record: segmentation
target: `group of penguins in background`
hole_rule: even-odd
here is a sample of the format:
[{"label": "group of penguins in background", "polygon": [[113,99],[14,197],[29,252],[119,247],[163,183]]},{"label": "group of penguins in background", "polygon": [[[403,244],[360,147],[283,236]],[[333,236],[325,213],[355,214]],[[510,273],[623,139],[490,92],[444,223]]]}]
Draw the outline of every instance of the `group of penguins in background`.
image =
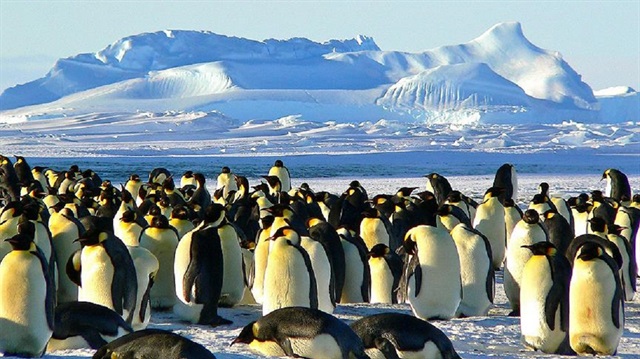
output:
[{"label": "group of penguins in background", "polygon": [[[497,170],[493,184],[480,203],[453,189],[445,177],[436,173],[426,175],[426,191],[403,187],[395,193],[370,196],[357,180],[340,195],[312,190],[306,183],[292,189],[289,171],[279,159],[256,187],[225,166],[217,178],[216,190],[210,194],[203,173],[184,172],[178,183],[166,168],[152,169],[146,182],[134,173],[120,189],[91,170],[82,171],[75,165],[66,171],[30,166],[18,155],[15,162],[0,155],[0,350],[5,356],[40,357],[45,351],[84,347],[98,349],[93,358],[140,358],[151,355],[169,358],[214,358],[207,348],[169,331],[147,328],[153,311],[171,311],[183,321],[214,326],[232,323],[218,315],[218,307],[232,307],[239,304],[261,304],[263,317],[243,328],[232,344],[245,343],[253,350],[266,355],[318,358],[459,358],[448,337],[428,321],[473,316],[486,316],[494,303],[495,271],[502,270],[506,297],[514,315],[520,315],[522,342],[528,348],[554,354],[615,354],[624,328],[624,301],[632,301],[636,288],[640,194],[633,197],[627,176],[615,169],[605,170],[606,192],[596,190],[566,199],[549,195],[549,185],[543,182],[524,213],[516,203],[518,188],[515,167],[507,163]],[[389,313],[367,316],[349,325],[331,315],[338,303],[409,303],[414,315]]]}]

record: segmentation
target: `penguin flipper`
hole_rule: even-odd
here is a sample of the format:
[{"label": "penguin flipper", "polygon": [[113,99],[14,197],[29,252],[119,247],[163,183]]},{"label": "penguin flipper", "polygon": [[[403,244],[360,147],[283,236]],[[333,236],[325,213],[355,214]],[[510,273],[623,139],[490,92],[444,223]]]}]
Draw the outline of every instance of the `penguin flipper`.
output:
[{"label": "penguin flipper", "polygon": [[107,343],[94,328],[81,334],[81,336],[89,345],[91,349],[98,349],[107,344]]},{"label": "penguin flipper", "polygon": [[150,292],[152,287],[154,283],[154,275],[150,273],[149,277],[149,281],[146,289],[142,297],[140,305],[141,305],[139,312],[139,320],[144,323],[145,318],[145,314],[150,302]]},{"label": "penguin flipper", "polygon": [[81,281],[81,263],[80,259],[81,255],[81,249],[77,249],[68,259],[65,268],[65,272],[71,281],[80,287],[82,286]]},{"label": "penguin flipper", "polygon": [[304,260],[309,276],[310,280],[310,291],[309,295],[310,303],[310,307],[314,309],[318,309],[318,301],[317,284],[314,271],[312,266],[311,259],[306,251],[301,246],[290,244],[299,251]]},{"label": "penguin flipper", "polygon": [[420,292],[422,283],[422,270],[417,254],[413,256],[412,257],[409,266],[410,271],[412,270],[410,277],[413,276],[413,277],[415,281],[415,292],[414,297],[418,296]]},{"label": "penguin flipper", "polygon": [[378,337],[374,339],[374,343],[376,348],[381,351],[386,359],[399,359],[395,346],[387,339],[382,337]]},{"label": "penguin flipper", "polygon": [[32,251],[31,253],[38,258],[41,264],[46,285],[45,304],[45,310],[47,322],[50,329],[53,330],[54,326],[54,321],[56,301],[55,292],[56,294],[55,281],[54,283],[53,273],[50,273],[49,268],[48,262],[40,248],[36,246],[36,251]]}]

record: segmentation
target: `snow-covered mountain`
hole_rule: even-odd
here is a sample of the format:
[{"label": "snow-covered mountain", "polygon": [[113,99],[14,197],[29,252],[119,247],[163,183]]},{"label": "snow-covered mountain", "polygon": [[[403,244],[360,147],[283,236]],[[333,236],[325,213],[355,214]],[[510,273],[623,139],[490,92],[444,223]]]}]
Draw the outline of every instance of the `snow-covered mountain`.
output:
[{"label": "snow-covered mountain", "polygon": [[98,52],[82,54],[59,60],[45,77],[5,90],[0,96],[0,108],[4,122],[38,113],[67,115],[98,112],[175,111],[218,111],[238,120],[273,119],[297,114],[306,119],[344,122],[389,120],[466,123],[470,122],[555,123],[567,120],[583,122],[610,121],[609,115],[627,111],[626,120],[634,120],[634,110],[620,110],[617,106],[628,106],[628,101],[614,102],[603,111],[592,90],[557,52],[540,49],[527,40],[518,22],[497,24],[474,40],[460,45],[445,46],[419,53],[382,51],[371,38],[362,35],[350,40],[335,40],[319,43],[302,38],[257,41],[197,31],[164,31],[131,36],[120,40]]}]

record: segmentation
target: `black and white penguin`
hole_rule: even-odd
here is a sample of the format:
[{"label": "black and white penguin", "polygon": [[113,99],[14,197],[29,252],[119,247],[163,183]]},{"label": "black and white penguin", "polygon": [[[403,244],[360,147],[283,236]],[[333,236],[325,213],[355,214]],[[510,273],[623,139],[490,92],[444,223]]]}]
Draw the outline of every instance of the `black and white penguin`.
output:
[{"label": "black and white penguin", "polygon": [[156,358],[179,359],[215,359],[216,357],[202,345],[184,337],[166,330],[156,329],[146,329],[128,334],[117,339],[103,346],[93,355],[93,359],[136,358]]},{"label": "black and white penguin", "polygon": [[190,170],[186,171],[185,171],[181,177],[180,181],[179,186],[183,190],[190,186],[195,187],[196,185],[196,181],[194,177],[194,172]]},{"label": "black and white penguin", "polygon": [[504,200],[508,198],[512,199],[513,201],[517,201],[518,189],[517,173],[514,165],[507,163],[505,163],[497,170],[494,179],[492,187],[497,187],[505,189],[499,196],[501,203],[504,203]]},{"label": "black and white penguin", "polygon": [[582,193],[575,197],[570,198],[568,202],[571,209],[571,213],[574,220],[573,227],[574,225],[574,233],[576,237],[588,233],[588,229],[589,225],[587,221],[588,221],[592,207],[592,206],[589,202],[589,197],[586,193]]},{"label": "black and white penguin", "polygon": [[437,204],[441,205],[445,202],[447,197],[452,190],[452,188],[448,180],[443,176],[437,173],[431,173],[425,176],[427,179],[426,186],[426,190],[430,192],[435,196]]},{"label": "black and white penguin", "polygon": [[114,218],[114,235],[120,239],[128,246],[138,246],[141,233],[142,233],[145,227],[143,227],[138,219],[138,213],[134,210],[128,209],[118,218]]},{"label": "black and white penguin", "polygon": [[486,192],[484,196],[484,201],[478,205],[473,224],[473,227],[487,237],[491,245],[493,260],[493,265],[496,270],[500,269],[504,260],[506,252],[506,235],[505,212],[504,207],[500,201],[499,196],[504,190],[498,187],[491,187]]},{"label": "black and white penguin", "polygon": [[508,198],[503,203],[505,214],[506,238],[507,243],[511,236],[513,230],[518,222],[522,219],[523,213],[516,203],[512,199]]},{"label": "black and white penguin", "polygon": [[350,325],[353,330],[362,340],[367,354],[371,358],[429,358],[460,359],[451,341],[441,330],[428,322],[403,313],[381,313],[364,317],[354,322]]},{"label": "black and white penguin", "polygon": [[318,309],[327,313],[332,314],[336,307],[335,286],[335,278],[332,272],[331,265],[331,260],[327,251],[322,243],[308,236],[300,236],[300,245],[308,254],[315,278],[315,281],[317,289]]},{"label": "black and white penguin", "polygon": [[437,226],[445,229],[450,232],[458,223],[463,223],[471,227],[472,225],[469,218],[463,209],[453,205],[447,204],[442,204],[438,210],[436,220]]},{"label": "black and white penguin", "polygon": [[602,177],[603,180],[606,179],[606,185],[605,196],[612,198],[618,202],[629,201],[631,200],[632,196],[631,188],[627,177],[624,173],[619,170],[611,168],[604,171]]},{"label": "black and white penguin", "polygon": [[33,175],[31,171],[31,168],[24,157],[20,156],[15,156],[16,160],[13,165],[19,182],[22,187],[25,187],[34,180]]},{"label": "black and white penguin", "polygon": [[157,281],[157,276],[160,266],[158,259],[147,249],[138,245],[133,246],[126,246],[133,261],[136,272],[137,285],[138,289],[136,295],[136,305],[134,315],[130,324],[134,330],[141,330],[147,327],[151,318],[151,299],[152,295],[151,290],[154,285]]},{"label": "black and white penguin", "polygon": [[[431,226],[421,225],[413,228],[407,232],[404,244],[407,253],[418,258],[417,265],[411,270],[408,279],[408,299],[414,313],[417,317],[427,320],[434,319],[441,319],[446,320],[454,317],[461,300],[462,292],[460,265],[459,256],[454,241],[447,230]],[[438,290],[429,290],[429,288],[438,288]]]},{"label": "black and white penguin", "polygon": [[150,225],[141,232],[139,239],[139,245],[148,250],[156,257],[159,263],[159,268],[150,294],[151,300],[151,308],[156,309],[168,309],[176,304],[176,299],[174,269],[174,264],[177,246],[180,239],[178,234],[175,228],[171,227],[167,218],[162,215],[152,217]]},{"label": "black and white penguin", "polygon": [[172,209],[171,215],[169,219],[169,224],[177,230],[179,238],[181,238],[188,232],[189,232],[196,227],[190,219],[190,213],[188,207],[184,206],[177,206]]},{"label": "black and white penguin", "polygon": [[340,299],[340,303],[360,303],[369,302],[370,294],[370,271],[368,262],[366,245],[360,236],[354,231],[350,230],[345,227],[340,227],[337,230],[345,256],[345,277],[342,293]]},{"label": "black and white penguin", "polygon": [[223,254],[218,232],[218,228],[225,219],[223,206],[216,204],[212,204],[205,209],[203,222],[192,231],[187,233],[180,241],[176,249],[174,267],[175,287],[178,300],[174,306],[174,312],[183,320],[199,324],[215,326],[229,324],[230,321],[219,316],[217,312],[224,278],[223,269]]},{"label": "black and white penguin", "polygon": [[567,220],[555,210],[548,210],[547,212],[543,213],[544,223],[548,233],[550,242],[553,243],[556,249],[561,254],[565,256],[570,243],[575,236],[574,235],[573,228]]},{"label": "black and white penguin", "polygon": [[396,293],[399,287],[403,269],[403,262],[401,257],[384,244],[378,243],[368,252],[371,283],[371,290],[370,303],[378,303],[393,304],[397,303],[397,297]]},{"label": "black and white penguin", "polygon": [[57,211],[52,213],[49,220],[48,227],[52,236],[52,241],[57,268],[59,275],[57,290],[57,303],[63,303],[77,301],[78,297],[78,286],[68,276],[62,273],[66,273],[65,267],[69,258],[77,251],[81,249],[80,243],[76,241],[85,230],[84,226],[74,215],[72,210],[68,208],[62,208]]},{"label": "black and white penguin", "polygon": [[367,210],[370,206],[368,202],[368,194],[364,187],[356,180],[350,182],[349,187],[346,191],[342,193],[338,200],[334,205],[329,214],[329,223],[337,228],[342,225],[346,225],[350,228],[357,229],[360,227],[360,223],[362,219],[362,213]]},{"label": "black and white penguin", "polygon": [[20,184],[19,180],[12,163],[10,159],[4,156],[0,155],[0,199],[3,198],[5,203],[12,201],[18,201],[20,198]]},{"label": "black and white penguin", "polygon": [[0,240],[0,260],[10,252],[12,251],[12,246],[4,240],[12,237],[18,233],[17,229],[24,212],[22,203],[18,201],[10,201],[2,209],[0,213]]},{"label": "black and white penguin", "polygon": [[604,219],[607,225],[608,226],[612,226],[614,222],[616,214],[616,208],[606,199],[601,191],[596,190],[591,192],[591,196],[592,208],[590,213],[588,219],[594,218],[595,217]]},{"label": "black and white penguin", "polygon": [[359,233],[367,246],[367,250],[371,250],[375,245],[380,243],[385,245],[394,249],[399,247],[399,243],[393,235],[390,221],[376,209],[371,206],[362,212],[363,217],[360,223]]},{"label": "black and white penguin", "polygon": [[225,307],[231,307],[239,303],[243,299],[245,284],[245,275],[244,271],[242,249],[240,244],[241,240],[241,235],[236,226],[225,219],[218,227],[218,236],[220,240],[223,257],[223,270],[224,276],[219,305]]},{"label": "black and white penguin", "polygon": [[135,267],[132,258],[124,243],[112,234],[104,229],[109,221],[103,221],[98,217],[87,217],[83,223],[86,230],[78,239],[82,246],[81,250],[73,254],[68,260],[66,269],[68,274],[79,285],[78,300],[91,302],[102,305],[114,310],[131,324],[136,304],[136,296],[138,291]]},{"label": "black and white penguin", "polygon": [[275,176],[279,178],[281,186],[280,190],[284,192],[289,192],[291,189],[291,179],[290,174],[288,168],[284,165],[282,160],[276,160],[273,165],[270,169],[268,175],[271,176]]},{"label": "black and white penguin", "polygon": [[55,309],[55,322],[53,334],[47,346],[47,352],[52,352],[58,350],[79,349],[86,348],[97,349],[105,345],[109,342],[128,333],[133,332],[133,328],[119,315],[112,310],[104,306],[89,302],[71,302],[58,305]]},{"label": "black and white penguin", "polygon": [[241,343],[248,344],[250,349],[266,356],[281,356],[312,358],[340,359],[347,358],[367,358],[362,341],[350,327],[340,320],[331,315],[315,309],[300,307],[289,307],[276,310],[245,326],[231,345]]},{"label": "black and white penguin", "polygon": [[614,355],[623,333],[624,323],[624,312],[623,289],[618,272],[619,268],[612,258],[605,251],[603,247],[594,242],[587,242],[578,248],[573,264],[570,286],[569,333],[571,347],[577,354],[582,355],[592,354],[597,355]]},{"label": "black and white penguin", "polygon": [[194,192],[187,202],[188,206],[201,216],[203,215],[205,210],[211,203],[211,196],[209,192],[206,187],[206,179],[202,173],[195,173],[194,178],[196,182],[196,187]]},{"label": "black and white penguin", "polygon": [[332,277],[334,282],[334,297],[336,301],[340,300],[345,282],[346,273],[345,270],[346,266],[345,253],[342,245],[340,236],[336,230],[327,221],[316,218],[312,218],[307,221],[308,232],[310,237],[322,244],[329,257],[331,268]]},{"label": "black and white penguin", "polygon": [[[11,245],[12,249],[0,262],[0,322],[2,330],[0,337],[0,352],[5,356],[38,357],[42,355],[52,334],[55,302],[55,290],[52,278],[50,276],[47,260],[39,249],[33,242],[33,238],[24,233],[31,233],[36,230],[24,231],[6,240]],[[32,222],[25,222],[20,225],[33,227]]]},{"label": "black and white penguin", "polygon": [[454,190],[449,193],[445,202],[446,203],[455,206],[463,210],[467,217],[473,222],[475,215],[476,211],[477,203],[470,198],[466,196],[459,191]]},{"label": "black and white penguin", "polygon": [[629,242],[625,237],[621,235],[622,229],[620,226],[614,225],[608,229],[607,239],[616,245],[622,257],[622,265],[620,269],[625,298],[625,301],[633,301],[636,290],[636,281],[637,265],[631,244]]},{"label": "black and white penguin", "polygon": [[488,240],[483,234],[464,223],[460,223],[452,229],[450,233],[455,243],[459,255],[462,287],[462,298],[456,313],[457,317],[480,316],[485,316],[493,305],[495,292],[495,274],[492,262],[491,246]]},{"label": "black and white penguin", "polygon": [[563,253],[558,252],[552,242],[539,242],[534,244],[522,246],[532,252],[532,256],[526,263],[522,271],[520,295],[520,316],[521,336],[523,344],[529,348],[551,354],[574,354],[569,345],[568,331],[569,327],[569,286],[571,275],[571,265]]},{"label": "black and white penguin", "polygon": [[165,168],[155,168],[149,173],[148,182],[150,184],[154,184],[161,185],[164,181],[166,179],[170,177],[171,177],[171,172]]},{"label": "black and white penguin", "polygon": [[548,242],[548,235],[544,226],[541,222],[537,211],[533,209],[529,209],[524,212],[523,218],[516,226],[513,231],[509,242],[505,261],[504,276],[504,290],[512,310],[511,315],[518,315],[520,308],[520,292],[522,271],[526,263],[533,254],[522,246],[531,245],[540,242]]},{"label": "black and white penguin", "polygon": [[316,280],[309,254],[300,245],[300,235],[290,227],[284,227],[279,229],[269,240],[273,242],[270,246],[264,278],[262,313],[266,315],[277,309],[285,307],[300,306],[318,309],[318,297]]},{"label": "black and white penguin", "polygon": [[221,173],[218,175],[217,180],[216,189],[223,189],[223,198],[227,198],[230,192],[234,192],[238,190],[237,184],[234,176],[229,167],[225,166],[221,169]]}]

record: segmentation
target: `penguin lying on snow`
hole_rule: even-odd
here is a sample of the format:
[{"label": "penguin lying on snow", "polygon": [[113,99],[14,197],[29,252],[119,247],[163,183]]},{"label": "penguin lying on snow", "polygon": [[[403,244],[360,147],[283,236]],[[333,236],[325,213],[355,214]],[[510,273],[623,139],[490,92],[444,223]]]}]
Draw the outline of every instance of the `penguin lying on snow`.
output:
[{"label": "penguin lying on snow", "polygon": [[444,333],[430,323],[409,315],[398,313],[382,313],[363,318],[351,324],[351,328],[362,340],[367,354],[372,358],[438,358],[449,359],[460,358],[450,341]]},{"label": "penguin lying on snow", "polygon": [[250,348],[266,356],[284,356],[327,359],[368,358],[361,340],[350,327],[335,317],[331,315],[315,309],[300,307],[288,307],[276,310],[244,327],[238,336],[231,344],[242,343],[249,344]]},{"label": "penguin lying on snow", "polygon": [[109,359],[149,358],[178,359],[215,359],[214,355],[202,345],[192,341],[179,335],[168,331],[156,329],[145,329],[145,330],[134,332],[119,338],[108,344],[102,347],[93,355],[92,359]]}]

